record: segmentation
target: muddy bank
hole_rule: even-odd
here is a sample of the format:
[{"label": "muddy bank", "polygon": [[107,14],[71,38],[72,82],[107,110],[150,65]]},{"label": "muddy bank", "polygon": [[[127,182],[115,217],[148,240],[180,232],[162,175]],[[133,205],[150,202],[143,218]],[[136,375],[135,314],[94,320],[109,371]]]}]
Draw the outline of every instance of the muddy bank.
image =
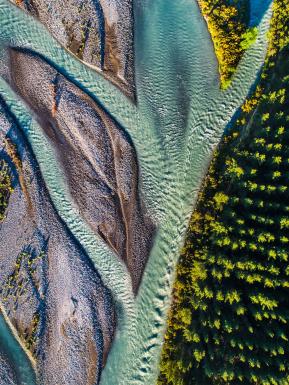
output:
[{"label": "muddy bank", "polygon": [[65,174],[72,198],[84,219],[91,227],[111,248],[125,263],[132,277],[134,291],[137,291],[150,250],[154,231],[154,227],[150,219],[147,215],[139,194],[139,174],[136,151],[130,139],[122,129],[90,98],[47,63],[34,53],[24,50],[10,49],[10,59],[8,80],[14,89],[25,101],[37,117],[38,121],[47,136],[53,143],[57,156]]},{"label": "muddy bank", "polygon": [[78,243],[71,235],[54,210],[36,162],[30,148],[18,127],[0,104],[0,157],[8,164],[12,177],[14,190],[10,197],[5,219],[0,224],[0,301],[10,321],[16,329],[23,344],[30,352],[31,360],[35,362],[39,384],[54,385],[64,384],[79,385],[97,384],[109,350],[113,340],[116,321],[114,306],[110,292],[104,286],[96,270]]},{"label": "muddy bank", "polygon": [[84,62],[103,72],[104,75],[120,87],[126,93],[133,98],[135,91],[134,78],[133,35],[133,21],[132,0],[66,0],[65,2],[56,0],[11,0],[18,6],[35,17],[46,26],[49,31],[63,46]]}]

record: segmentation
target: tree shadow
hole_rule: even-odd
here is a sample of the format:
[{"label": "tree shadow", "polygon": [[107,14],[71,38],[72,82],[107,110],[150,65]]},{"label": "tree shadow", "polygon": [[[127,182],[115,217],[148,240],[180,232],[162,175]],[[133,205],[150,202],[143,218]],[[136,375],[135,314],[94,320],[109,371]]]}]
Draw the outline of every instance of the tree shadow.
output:
[{"label": "tree shadow", "polygon": [[272,2],[272,0],[250,0],[250,26],[258,26],[262,19]]}]

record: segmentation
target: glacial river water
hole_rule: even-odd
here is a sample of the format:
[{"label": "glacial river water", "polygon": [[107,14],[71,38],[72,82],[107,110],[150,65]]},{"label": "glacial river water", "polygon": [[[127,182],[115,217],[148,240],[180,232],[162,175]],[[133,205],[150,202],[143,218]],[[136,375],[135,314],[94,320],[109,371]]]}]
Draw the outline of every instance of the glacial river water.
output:
[{"label": "glacial river water", "polygon": [[[4,81],[0,79],[0,92],[22,126],[35,154],[53,202],[59,214],[92,260],[106,285],[111,289],[118,306],[119,319],[117,335],[101,379],[101,385],[151,385],[155,383],[158,373],[158,363],[176,264],[189,220],[197,195],[211,158],[213,150],[256,79],[266,51],[266,33],[269,24],[270,10],[260,20],[258,40],[244,57],[230,89],[224,92],[219,89],[218,67],[209,33],[195,0],[135,0],[135,59],[138,105],[134,105],[117,89],[93,70],[84,65],[63,49],[40,24],[5,0],[0,0],[0,57],[5,57],[5,46],[11,45],[31,48],[48,58],[58,68],[99,102],[121,124],[131,137],[136,148],[141,171],[142,189],[148,209],[158,224],[158,231],[137,299],[132,294],[130,279],[124,267],[107,247],[89,229],[71,203],[63,175],[56,159],[54,151],[38,124],[32,119],[28,110],[15,96]],[[13,351],[17,348],[12,344],[9,348],[14,361],[19,363],[20,357]],[[0,336],[10,332],[2,322]],[[32,379],[29,373],[26,381],[28,385],[35,385]],[[28,371],[30,366],[26,359]]]},{"label": "glacial river water", "polygon": [[[11,365],[15,370],[16,377],[19,382],[19,385],[31,385],[35,384],[35,375],[28,359],[25,353],[12,333],[7,325],[5,319],[0,312],[0,355],[4,354],[3,355],[11,364]],[[3,379],[0,377],[0,383],[2,384]]]}]

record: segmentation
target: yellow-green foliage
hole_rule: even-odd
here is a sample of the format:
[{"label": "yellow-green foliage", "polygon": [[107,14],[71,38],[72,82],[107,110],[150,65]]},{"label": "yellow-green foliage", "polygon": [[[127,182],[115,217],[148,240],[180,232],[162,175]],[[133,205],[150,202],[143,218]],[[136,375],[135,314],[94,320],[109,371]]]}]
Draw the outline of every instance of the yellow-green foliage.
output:
[{"label": "yellow-green foliage", "polygon": [[38,313],[34,313],[30,330],[24,335],[25,345],[27,349],[31,351],[34,356],[35,354],[35,345],[37,341],[37,333],[39,332],[38,327],[39,329],[40,318],[40,314]]},{"label": "yellow-green foliage", "polygon": [[2,221],[5,217],[5,213],[8,203],[11,192],[13,191],[11,178],[9,170],[7,163],[3,160],[1,160],[0,163],[0,221]]},{"label": "yellow-green foliage", "polygon": [[271,43],[260,83],[252,97],[243,104],[242,112],[232,133],[224,138],[213,160],[195,211],[192,216],[184,249],[179,262],[173,296],[174,301],[169,317],[161,363],[161,373],[158,384],[165,385],[250,385],[289,385],[289,377],[289,185],[289,66],[289,46],[282,30],[286,31],[289,24],[289,12],[283,13],[284,8],[288,10],[289,0],[274,0],[274,14],[270,34]]},{"label": "yellow-green foliage", "polygon": [[272,27],[269,35],[270,43],[269,56],[273,56],[277,54],[280,49],[281,49],[289,43],[289,25],[283,21],[288,18],[289,12],[289,0],[277,0],[279,1],[274,1],[273,6],[274,17],[272,21]]},{"label": "yellow-green foliage", "polygon": [[202,12],[208,24],[209,31],[210,31],[215,48],[216,55],[218,59],[221,79],[221,85],[224,89],[229,85],[231,77],[234,73],[239,62],[244,52],[254,40],[256,36],[256,29],[247,29],[247,20],[249,12],[249,4],[248,0],[231,1],[229,0],[199,0],[199,4]]}]

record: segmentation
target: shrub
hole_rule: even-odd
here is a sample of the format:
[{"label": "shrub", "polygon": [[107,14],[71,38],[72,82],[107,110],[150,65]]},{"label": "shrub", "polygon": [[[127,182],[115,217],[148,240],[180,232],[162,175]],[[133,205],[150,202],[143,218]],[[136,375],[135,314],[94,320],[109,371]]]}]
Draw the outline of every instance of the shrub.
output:
[{"label": "shrub", "polygon": [[0,163],[0,223],[5,217],[5,213],[9,200],[9,198],[12,192],[13,191],[11,178],[9,169],[7,163],[3,160],[1,160]]}]

